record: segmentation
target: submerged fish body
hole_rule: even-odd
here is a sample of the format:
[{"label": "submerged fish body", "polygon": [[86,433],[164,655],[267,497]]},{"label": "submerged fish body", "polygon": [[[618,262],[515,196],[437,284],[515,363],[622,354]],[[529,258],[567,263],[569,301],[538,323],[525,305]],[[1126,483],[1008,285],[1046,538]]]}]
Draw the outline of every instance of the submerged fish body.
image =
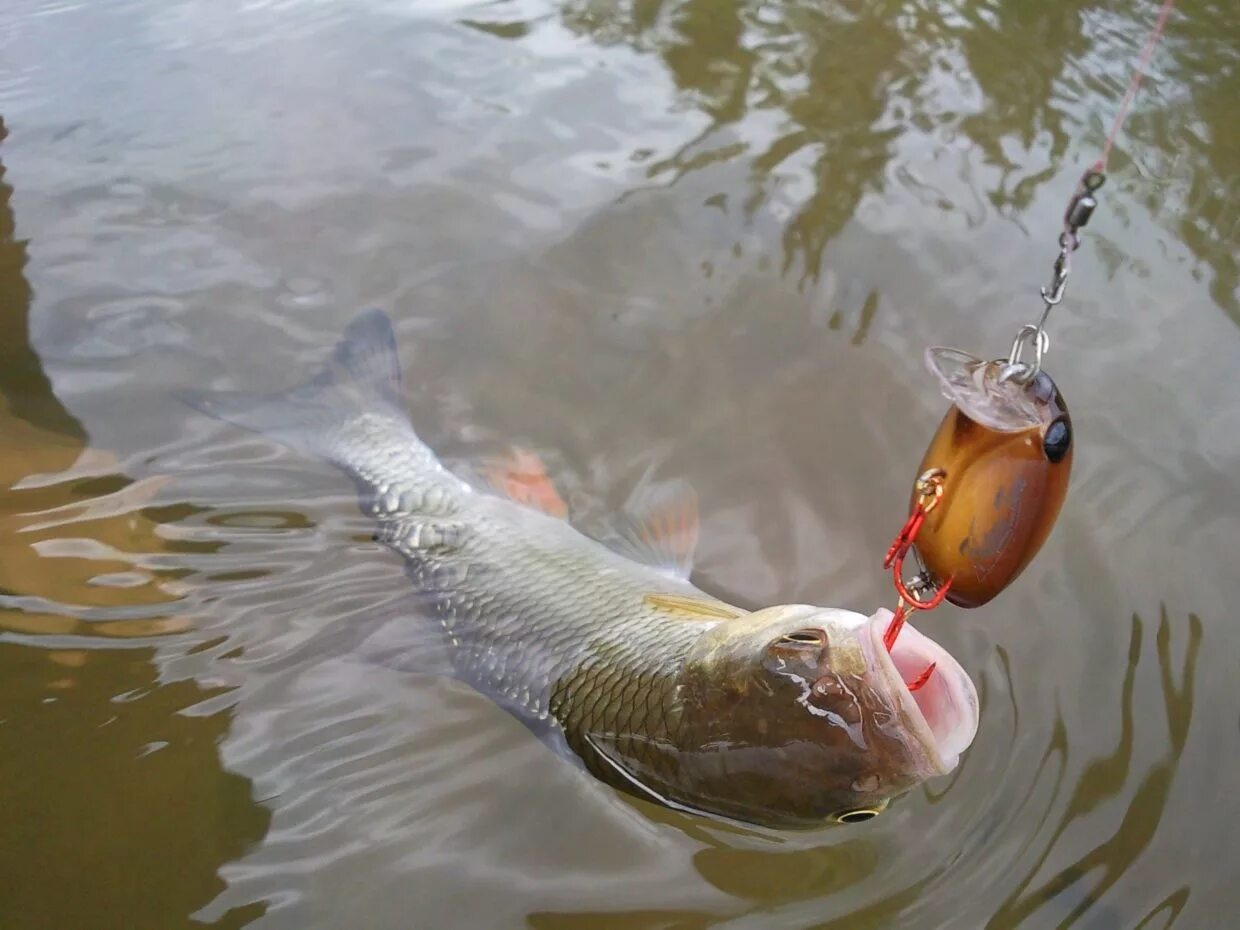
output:
[{"label": "submerged fish body", "polygon": [[[455,673],[581,760],[594,776],[628,793],[679,808],[772,827],[809,827],[831,819],[864,819],[922,780],[951,770],[977,730],[977,699],[971,680],[945,650],[909,628],[890,657],[880,642],[889,611],[869,617],[843,610],[791,604],[748,613],[691,585],[686,570],[642,563],[582,534],[562,518],[477,490],[446,469],[419,438],[401,408],[395,339],[385,314],[369,310],[349,326],[325,370],[300,388],[278,395],[194,393],[186,398],[201,410],[329,459],[353,476],[361,489],[362,507],[378,522],[377,538],[402,555],[424,608],[443,628]],[[937,661],[937,675],[914,697],[901,674]]]}]

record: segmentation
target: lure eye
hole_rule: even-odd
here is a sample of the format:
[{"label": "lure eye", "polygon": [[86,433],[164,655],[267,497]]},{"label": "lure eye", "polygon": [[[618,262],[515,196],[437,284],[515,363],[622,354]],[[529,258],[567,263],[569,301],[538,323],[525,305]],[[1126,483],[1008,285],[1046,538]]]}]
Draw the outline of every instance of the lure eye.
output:
[{"label": "lure eye", "polygon": [[1066,417],[1061,416],[1052,422],[1045,432],[1043,443],[1043,451],[1048,461],[1052,463],[1058,463],[1066,456],[1071,444],[1071,427]]},{"label": "lure eye", "polygon": [[878,808],[859,808],[841,812],[831,815],[830,819],[837,823],[844,824],[848,824],[864,822],[875,818],[883,811]]}]

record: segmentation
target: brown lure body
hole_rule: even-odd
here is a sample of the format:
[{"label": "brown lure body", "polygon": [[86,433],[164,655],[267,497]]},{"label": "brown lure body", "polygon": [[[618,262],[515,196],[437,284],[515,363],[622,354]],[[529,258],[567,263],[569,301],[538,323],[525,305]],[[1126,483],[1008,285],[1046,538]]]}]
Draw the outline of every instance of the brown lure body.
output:
[{"label": "brown lure body", "polygon": [[[926,517],[914,544],[932,578],[940,584],[952,579],[946,598],[960,607],[977,607],[992,599],[1019,575],[1047,539],[1065,499],[1073,453],[1072,428],[1066,405],[1050,377],[1041,371],[1027,386],[1041,422],[1016,431],[1002,431],[980,424],[954,404],[942,421],[925,454],[918,473],[937,468],[944,471],[942,498]],[[914,489],[911,509],[921,499]]]}]

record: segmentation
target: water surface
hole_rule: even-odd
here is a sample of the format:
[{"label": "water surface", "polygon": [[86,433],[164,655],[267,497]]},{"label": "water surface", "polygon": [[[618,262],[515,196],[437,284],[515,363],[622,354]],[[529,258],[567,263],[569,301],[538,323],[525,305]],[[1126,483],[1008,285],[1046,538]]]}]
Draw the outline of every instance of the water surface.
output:
[{"label": "water surface", "polygon": [[901,521],[913,470],[944,408],[920,355],[938,342],[996,357],[1039,308],[1066,197],[1099,150],[1155,8],[1132,2],[561,2],[116,2],[90,5],[11,0],[0,15],[0,871],[3,927],[934,928],[1195,928],[1223,926],[1240,905],[1233,864],[1240,723],[1236,558],[1240,537],[1240,216],[1236,209],[1240,29],[1223,0],[1181,5],[1112,159],[1110,178],[1052,325],[1050,368],[1073,409],[1078,445],[1069,502],[1045,550],[1004,597],[978,612],[946,608],[921,622],[970,670],[984,699],[981,732],[957,773],[919,790],[868,825],[783,836],[722,826],[637,803],[578,775],[478,694],[419,668],[432,646],[410,609],[398,560],[372,543],[347,481],[329,467],[189,411],[172,397],[183,386],[276,390],[313,369],[358,309],[382,305],[397,323],[409,408],[424,438],[462,468],[515,443],[542,451],[580,517],[604,517],[648,471],[693,482],[704,509],[697,583],[737,603],[810,602],[870,611],[893,600],[879,560]]}]

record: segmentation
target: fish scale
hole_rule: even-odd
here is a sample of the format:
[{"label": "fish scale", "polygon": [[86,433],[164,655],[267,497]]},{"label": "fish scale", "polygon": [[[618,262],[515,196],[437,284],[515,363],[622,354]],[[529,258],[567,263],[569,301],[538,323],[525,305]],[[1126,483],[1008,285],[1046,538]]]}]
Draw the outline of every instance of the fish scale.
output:
[{"label": "fish scale", "polygon": [[[412,580],[431,600],[444,630],[454,638],[453,665],[473,685],[540,718],[550,710],[562,721],[581,696],[571,687],[554,709],[549,705],[552,684],[589,658],[610,654],[625,661],[608,665],[609,677],[589,698],[615,708],[616,727],[622,727],[631,705],[621,697],[630,683],[625,668],[664,667],[674,675],[686,644],[719,621],[686,619],[646,607],[645,596],[653,591],[688,594],[713,601],[692,585],[628,560],[597,544],[582,549],[582,537],[570,525],[496,497],[481,495],[441,470],[408,472],[402,480],[378,461],[356,472],[363,483],[365,474],[383,474],[388,491],[402,500],[434,500],[437,516],[463,528],[449,545],[438,532],[411,533],[410,528],[432,526],[426,513],[381,512],[381,540],[399,540],[394,548],[410,562]],[[583,580],[568,597],[547,596],[554,580],[559,588],[565,573]],[[450,564],[457,583],[442,588],[436,581]],[[469,586],[473,580],[485,580],[485,591],[475,593]],[[406,426],[406,442],[421,444]],[[592,723],[603,723],[604,714],[594,714]],[[426,460],[423,453],[403,459]],[[382,461],[399,461],[399,456],[388,455]],[[355,446],[349,455],[365,454]],[[434,544],[414,545],[418,538]]]}]

